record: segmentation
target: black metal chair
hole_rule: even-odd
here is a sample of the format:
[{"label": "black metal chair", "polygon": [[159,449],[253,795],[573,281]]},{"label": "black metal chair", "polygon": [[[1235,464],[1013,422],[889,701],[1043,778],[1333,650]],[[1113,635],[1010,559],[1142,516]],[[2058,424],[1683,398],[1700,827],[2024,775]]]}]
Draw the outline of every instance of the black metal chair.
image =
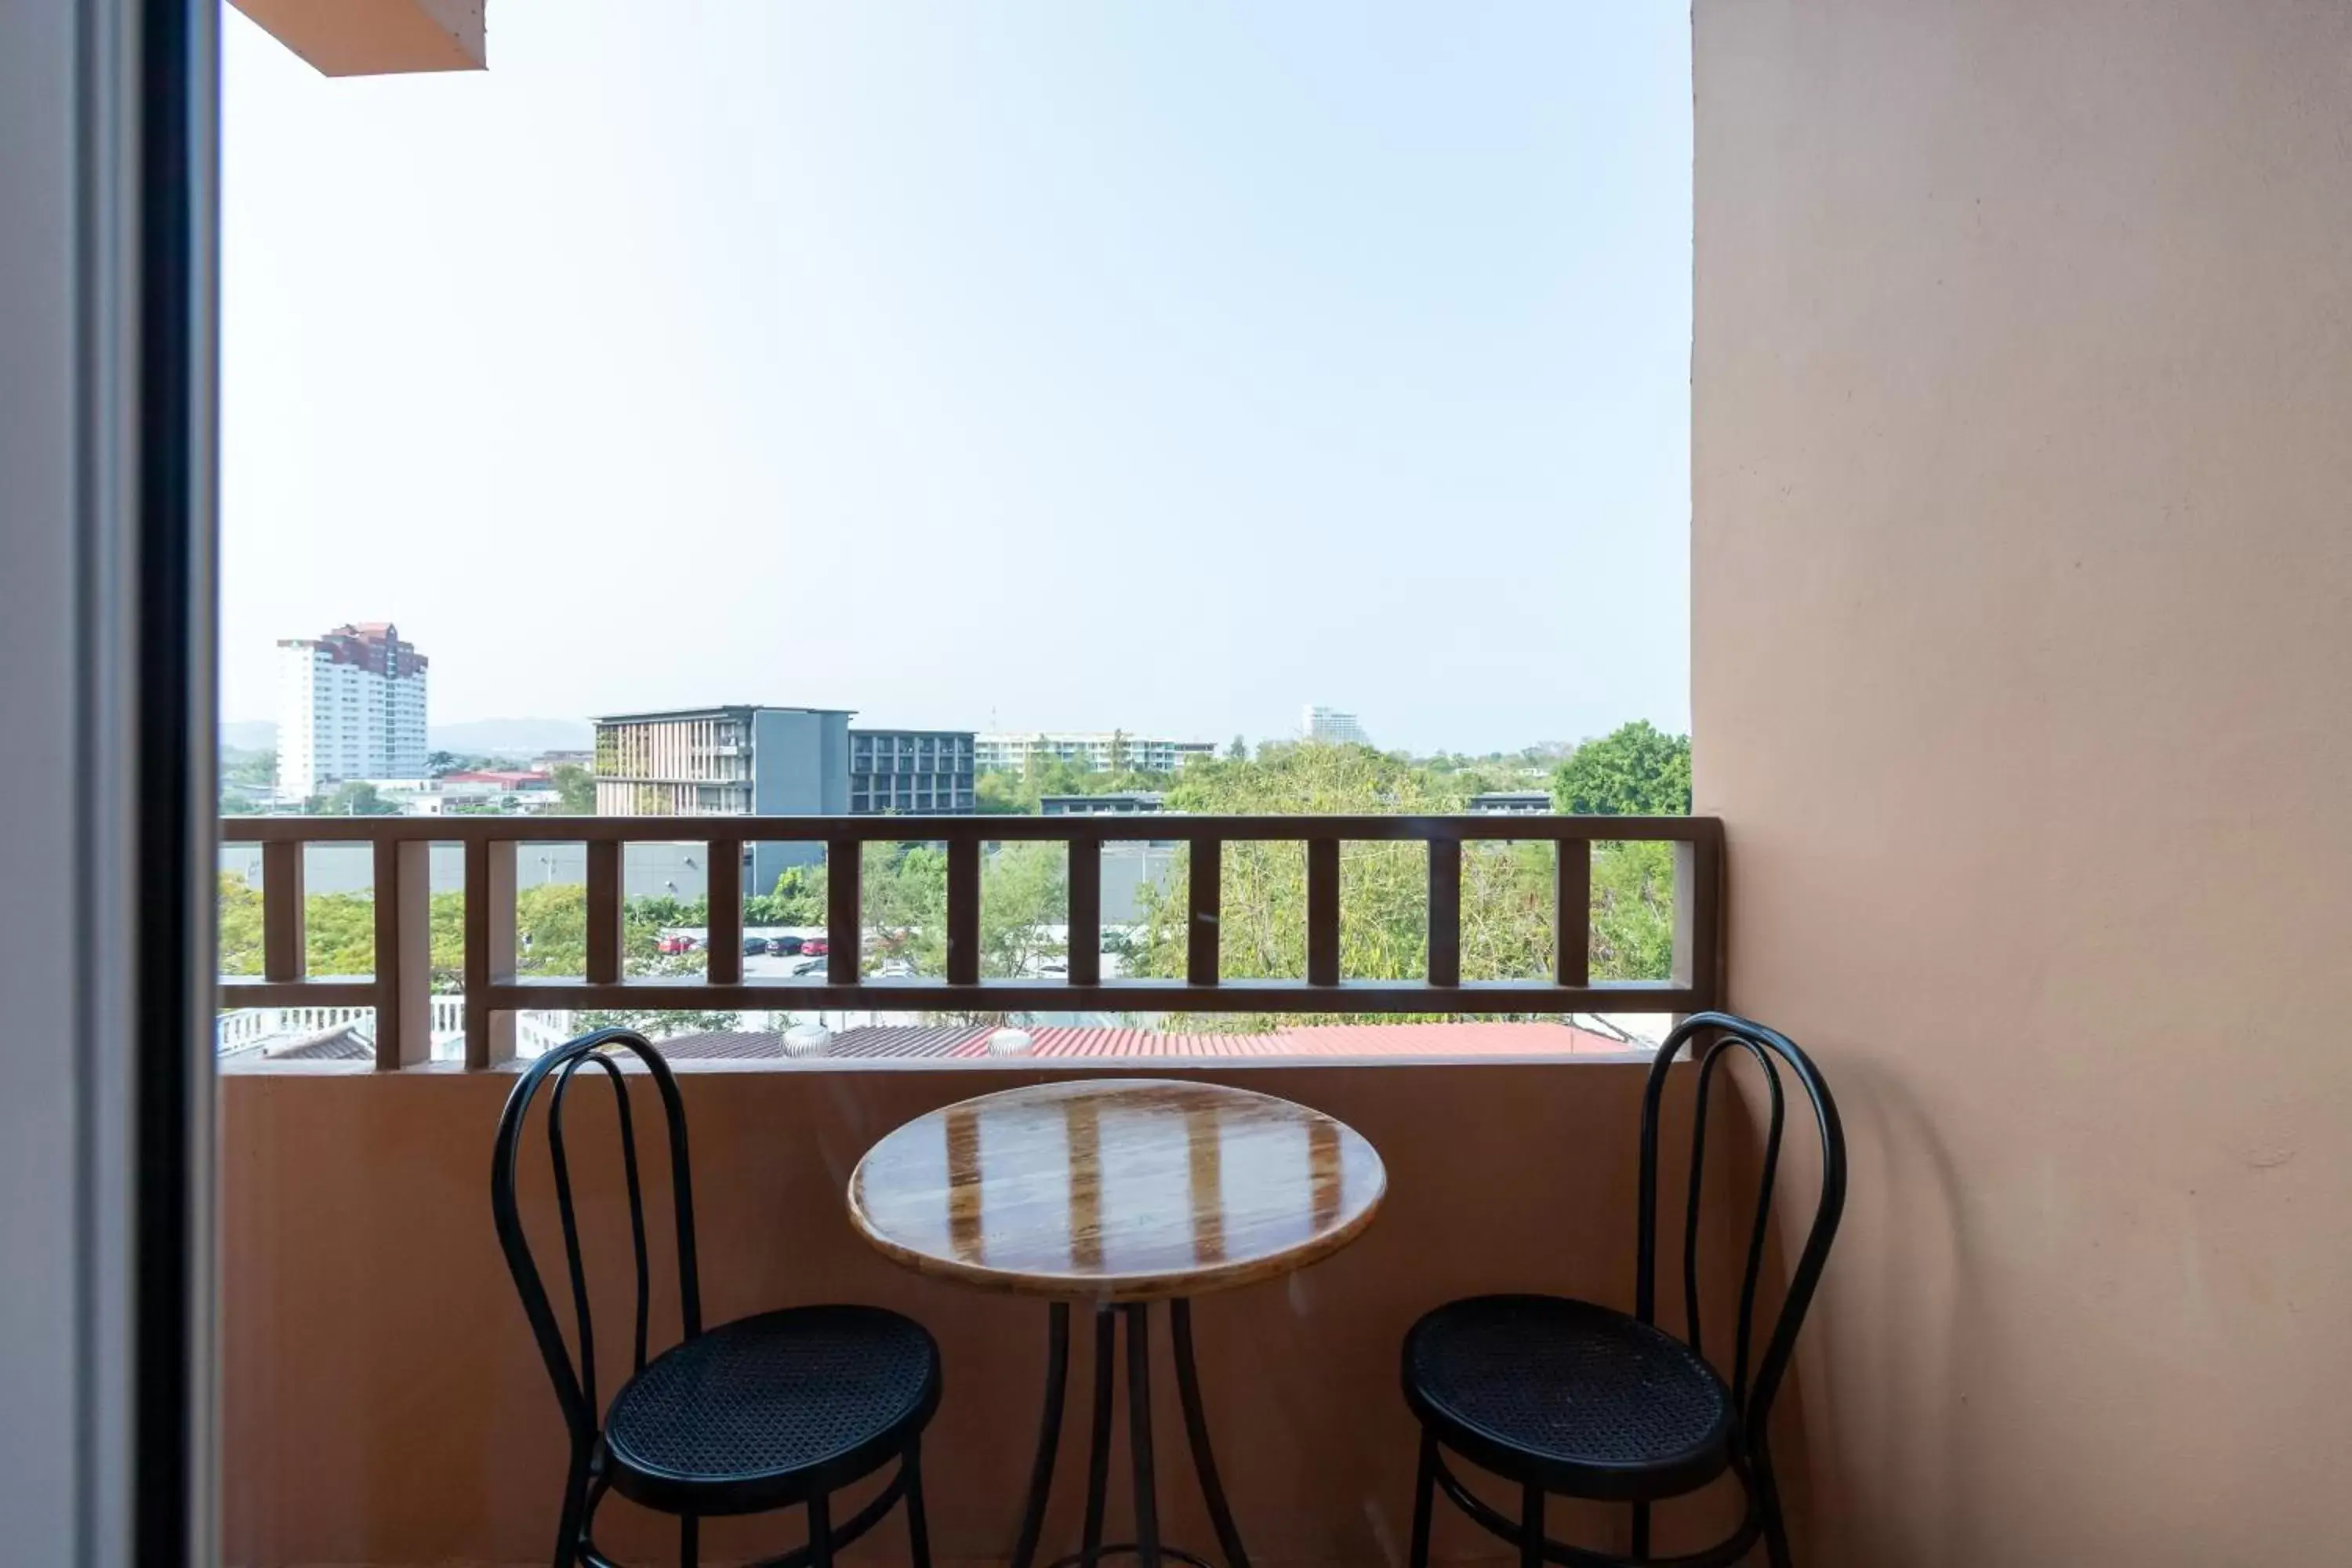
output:
[{"label": "black metal chair", "polygon": [[[1482,1527],[1518,1547],[1521,1566],[1721,1568],[1742,1560],[1760,1540],[1774,1568],[1791,1562],[1769,1450],[1768,1418],[1839,1222],[1846,1184],[1843,1140],[1834,1102],[1811,1060],[1790,1040],[1765,1026],[1723,1013],[1696,1014],[1668,1037],[1649,1071],[1642,1109],[1635,1310],[1630,1315],[1580,1300],[1533,1295],[1486,1296],[1451,1302],[1423,1316],[1405,1337],[1402,1357],[1403,1394],[1422,1429],[1410,1568],[1426,1568],[1434,1492],[1444,1493]],[[1728,1384],[1702,1354],[1697,1257],[1707,1096],[1719,1062],[1740,1048],[1760,1064],[1769,1108],[1762,1171],[1740,1289]],[[1811,1102],[1822,1143],[1819,1203],[1751,1384],[1748,1364],[1783,1127],[1784,1096],[1775,1057],[1784,1062]],[[1684,1231],[1685,1335],[1679,1339],[1655,1325],[1659,1111],[1671,1065],[1687,1045],[1696,1058],[1689,1182]],[[1705,1550],[1662,1560],[1649,1557],[1650,1505],[1696,1490],[1730,1471],[1745,1496],[1744,1519],[1729,1535]],[[1545,1534],[1545,1499],[1549,1495],[1633,1504],[1632,1556],[1624,1557],[1564,1544]],[[1517,1521],[1472,1493],[1444,1461],[1450,1451],[1521,1489]]]},{"label": "black metal chair", "polygon": [[[555,1568],[616,1568],[592,1541],[593,1514],[608,1490],[680,1519],[681,1563],[696,1564],[699,1518],[805,1507],[808,1542],[757,1568],[828,1568],[835,1551],[866,1533],[903,1498],[914,1568],[929,1568],[920,1475],[920,1437],[941,1396],[940,1358],[930,1334],[913,1321],[875,1307],[836,1304],[788,1309],[702,1328],[686,1123],[676,1081],[664,1058],[635,1032],[608,1028],[569,1042],[533,1062],[516,1084],[499,1121],[492,1175],[492,1206],[498,1235],[550,1374],[572,1442],[554,1559]],[[563,1131],[564,1104],[576,1073],[592,1064],[609,1076],[615,1090],[637,1283],[632,1375],[599,1413],[593,1331]],[[616,1048],[639,1057],[660,1093],[670,1143],[683,1341],[648,1362],[646,1340],[650,1289],[646,1223],[630,1102]],[[515,1196],[520,1144],[531,1102],[549,1079],[555,1080],[545,1121],[575,1318],[578,1360],[574,1363],[533,1258]],[[896,1475],[853,1520],[834,1526],[829,1495],[897,1459]]]}]

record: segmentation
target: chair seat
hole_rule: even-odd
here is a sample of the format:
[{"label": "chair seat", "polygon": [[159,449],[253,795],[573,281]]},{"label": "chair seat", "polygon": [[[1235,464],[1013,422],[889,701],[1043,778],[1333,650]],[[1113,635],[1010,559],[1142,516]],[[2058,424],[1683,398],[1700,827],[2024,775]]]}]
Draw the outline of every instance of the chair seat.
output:
[{"label": "chair seat", "polygon": [[1505,1479],[1569,1495],[1609,1500],[1643,1500],[1673,1496],[1703,1486],[1729,1466],[1737,1415],[1729,1390],[1699,1356],[1673,1336],[1624,1314],[1586,1301],[1541,1296],[1507,1295],[1460,1300],[1423,1315],[1405,1339],[1402,1361],[1404,1393],[1412,1410],[1443,1444]]},{"label": "chair seat", "polygon": [[666,1511],[718,1514],[765,1510],[837,1488],[903,1451],[937,1407],[941,1388],[936,1342],[923,1327],[897,1313],[866,1306],[832,1305],[787,1309],[729,1322],[677,1345],[652,1361],[614,1395],[604,1426],[607,1477],[622,1495]]}]

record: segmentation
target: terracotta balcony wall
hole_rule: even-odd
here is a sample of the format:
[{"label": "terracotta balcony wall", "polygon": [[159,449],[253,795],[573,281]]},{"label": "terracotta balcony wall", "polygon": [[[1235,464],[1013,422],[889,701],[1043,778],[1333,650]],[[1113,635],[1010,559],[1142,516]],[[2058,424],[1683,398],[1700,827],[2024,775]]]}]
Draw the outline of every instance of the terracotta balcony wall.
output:
[{"label": "terracotta balcony wall", "polygon": [[[428,1069],[383,1074],[358,1068],[230,1074],[223,1081],[226,1561],[261,1568],[313,1563],[520,1563],[546,1561],[563,1458],[563,1429],[489,1225],[487,1154],[510,1073]],[[1370,1563],[1398,1561],[1408,1529],[1414,1433],[1397,1390],[1399,1339],[1415,1314],[1446,1298],[1486,1289],[1553,1289],[1631,1304],[1639,1057],[1541,1064],[1209,1068],[1198,1073],[1323,1108],[1366,1134],[1388,1164],[1387,1203],[1361,1240],[1307,1273],[1203,1299],[1197,1315],[1205,1394],[1233,1502],[1256,1563]],[[941,1340],[949,1390],[926,1455],[935,1548],[941,1562],[1000,1562],[1009,1550],[1040,1409],[1045,1323],[1036,1304],[912,1276],[852,1234],[842,1196],[851,1165],[873,1141],[909,1117],[973,1093],[1050,1076],[1027,1067],[857,1068],[795,1064],[686,1069],[706,1311],[714,1321],[793,1301],[868,1300],[918,1317]],[[626,1210],[613,1161],[579,1161],[594,1285],[611,1321],[628,1311]],[[1722,1109],[1710,1120],[1709,1287],[1727,1288],[1738,1228],[1717,1183],[1752,1182],[1755,1129]],[[1170,1410],[1163,1410],[1161,1505],[1171,1541],[1211,1542]],[[798,1521],[782,1516],[709,1527],[704,1561],[721,1563],[793,1543]],[[608,1508],[610,1543],[643,1562],[672,1560],[671,1527],[616,1501]],[[1048,1540],[1076,1542],[1084,1458],[1066,1429]],[[1720,1528],[1726,1498],[1708,1494],[1662,1515],[1666,1542]],[[1446,1561],[1494,1558],[1496,1544],[1441,1510],[1436,1553]],[[1601,1544],[1619,1540],[1622,1518],[1554,1505],[1556,1529]],[[614,1127],[602,1093],[575,1103],[578,1146],[610,1151]],[[886,1524],[850,1555],[877,1563],[903,1556],[903,1535]],[[553,1228],[544,1158],[525,1161],[538,1222]],[[1791,1406],[1778,1436],[1786,1453],[1801,1452],[1801,1414]],[[676,1303],[657,1294],[655,1338],[675,1333]],[[650,1204],[656,1258],[667,1246],[658,1195]],[[1086,1357],[1076,1356],[1071,1398],[1086,1398]],[[1664,1202],[1677,1213],[1678,1179],[1669,1172]]]}]

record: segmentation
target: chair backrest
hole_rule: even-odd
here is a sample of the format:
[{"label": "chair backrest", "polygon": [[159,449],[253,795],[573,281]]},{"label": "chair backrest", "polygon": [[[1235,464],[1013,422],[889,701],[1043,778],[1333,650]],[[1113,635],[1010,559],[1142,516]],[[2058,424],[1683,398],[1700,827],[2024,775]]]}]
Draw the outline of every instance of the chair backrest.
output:
[{"label": "chair backrest", "polygon": [[[1761,1068],[1769,1107],[1761,1172],[1741,1279],[1731,1376],[1733,1397],[1750,1441],[1759,1441],[1820,1278],[1842,1213],[1847,1177],[1843,1131],[1833,1100],[1811,1061],[1792,1041],[1762,1025],[1725,1013],[1695,1014],[1671,1034],[1652,1063],[1643,1102],[1640,1157],[1640,1208],[1636,1316],[1655,1324],[1660,1109],[1671,1068],[1687,1045],[1696,1064],[1683,1254],[1686,1342],[1702,1355],[1698,1258],[1707,1105],[1717,1068],[1733,1050],[1745,1050]],[[1821,1140],[1821,1184],[1814,1215],[1751,1383],[1748,1377],[1758,1291],[1769,1230],[1772,1200],[1781,1146],[1785,1105],[1779,1058],[1809,1099]]]},{"label": "chair backrest", "polygon": [[[491,1182],[493,1217],[499,1241],[575,1444],[584,1444],[598,1429],[601,1407],[597,1400],[593,1329],[563,1128],[566,1101],[574,1076],[591,1065],[611,1079],[618,1104],[618,1127],[630,1213],[636,1291],[633,1366],[641,1371],[646,1363],[651,1281],[635,1133],[622,1067],[614,1053],[625,1049],[641,1059],[658,1089],[667,1124],[676,1214],[677,1251],[684,1336],[690,1339],[701,1332],[698,1284],[686,1124],[677,1083],[666,1060],[639,1033],[614,1027],[595,1032],[552,1048],[524,1070],[508,1099],[498,1130]],[[533,1257],[517,1202],[516,1179],[523,1134],[532,1103],[549,1079],[554,1080],[545,1122],[575,1322],[578,1360],[575,1366]]]}]

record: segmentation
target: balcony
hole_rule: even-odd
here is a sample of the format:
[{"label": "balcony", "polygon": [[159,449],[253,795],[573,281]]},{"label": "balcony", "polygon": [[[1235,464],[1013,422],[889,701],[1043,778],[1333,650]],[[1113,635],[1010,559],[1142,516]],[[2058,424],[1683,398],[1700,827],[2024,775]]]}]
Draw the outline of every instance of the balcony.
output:
[{"label": "balcony", "polygon": [[[821,1006],[956,1016],[1139,1011],[1357,1016],[1695,1010],[1718,999],[1721,830],[1710,818],[1184,817],[1154,827],[1189,847],[1186,977],[1160,982],[1108,975],[1097,943],[1099,850],[1118,827],[1094,819],[226,819],[223,837],[261,845],[266,973],[223,980],[224,1006],[377,1010],[374,1060],[243,1066],[223,1076],[227,1557],[249,1563],[526,1562],[544,1553],[564,1458],[561,1426],[488,1225],[484,1170],[492,1129],[539,1008]],[[1075,1070],[1145,1070],[1254,1087],[1323,1109],[1362,1131],[1388,1164],[1391,1198],[1363,1241],[1300,1276],[1202,1299],[1197,1317],[1204,1388],[1232,1499],[1256,1562],[1384,1562],[1406,1531],[1415,1436],[1393,1389],[1397,1336],[1418,1311],[1454,1294],[1523,1286],[1614,1298],[1628,1277],[1641,1049],[1492,1050],[1480,1026],[1400,1025],[1416,1047],[1381,1059],[1359,1027],[1337,1054],[1267,1047],[1275,1034],[1169,1037],[1168,1053],[1003,1062],[977,1049],[955,1060],[677,1059],[693,1133],[705,1310],[714,1321],[795,1300],[866,1300],[908,1312],[941,1340],[951,1390],[925,1451],[935,1553],[942,1563],[1003,1561],[1016,1526],[1044,1350],[1033,1306],[909,1275],[856,1237],[841,1213],[846,1171],[873,1141],[915,1115],[975,1093]],[[949,854],[947,973],[939,979],[797,982],[744,976],[740,951],[741,844],[752,838],[824,841],[834,954],[859,951],[858,868],[867,842],[937,840]],[[1463,982],[1459,937],[1464,850],[1507,839],[1559,846],[1553,973],[1523,981]],[[1654,983],[1595,982],[1585,964],[1590,845],[1635,837],[1675,845],[1678,922],[1673,974]],[[1051,841],[1068,849],[1070,934],[1066,978],[981,979],[975,945],[984,842]],[[1216,864],[1226,845],[1275,841],[1304,846],[1309,908],[1307,975],[1257,982],[1220,973]],[[1343,843],[1428,845],[1428,972],[1412,982],[1354,981],[1339,974]],[[712,875],[708,968],[699,977],[631,980],[621,973],[622,857],[629,843],[675,843],[688,826]],[[518,847],[586,840],[589,973],[570,981],[518,976],[512,938]],[[304,973],[302,845],[367,843],[376,866],[374,976]],[[453,837],[466,846],[465,996],[431,993],[422,889],[426,847]],[[790,1521],[710,1523],[703,1560],[720,1563],[789,1544]],[[675,1549],[668,1521],[608,1503],[608,1545],[640,1561]],[[610,1161],[582,1171],[583,1210],[607,1260],[625,1214]],[[1084,1457],[1066,1442],[1047,1539],[1076,1538]],[[1160,1505],[1171,1541],[1213,1540],[1196,1497],[1171,1470]],[[1455,1520],[1439,1532],[1440,1558],[1485,1556],[1492,1542]],[[1755,1159],[1753,1129],[1726,1115],[1715,1133],[1734,1167]],[[1672,1511],[1668,1531],[1719,1528],[1723,1498]],[[1605,1542],[1622,1523],[1559,1509],[1553,1526]],[[464,1061],[430,1062],[431,1038],[462,1033]],[[891,1559],[898,1537],[887,1527],[871,1540],[870,1561]]]}]

